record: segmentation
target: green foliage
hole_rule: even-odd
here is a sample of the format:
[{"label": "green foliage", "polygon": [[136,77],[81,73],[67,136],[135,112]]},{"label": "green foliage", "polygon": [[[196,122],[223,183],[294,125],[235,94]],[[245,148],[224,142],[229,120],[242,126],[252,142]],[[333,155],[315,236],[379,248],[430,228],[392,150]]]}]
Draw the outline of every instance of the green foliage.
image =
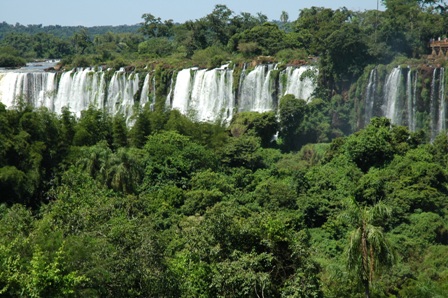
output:
[{"label": "green foliage", "polygon": [[287,48],[277,52],[275,56],[279,61],[283,63],[287,63],[291,61],[306,61],[306,60],[308,56],[307,52],[303,49]]},{"label": "green foliage", "polygon": [[282,139],[284,149],[288,151],[295,150],[299,149],[299,143],[300,127],[304,120],[305,115],[306,111],[306,102],[302,99],[297,99],[292,95],[287,95],[281,98],[279,107],[280,113],[279,117],[280,119],[280,127],[282,128],[280,132],[280,136]]},{"label": "green foliage", "polygon": [[0,67],[6,67],[11,68],[20,67],[26,65],[26,61],[22,58],[8,54],[3,54],[3,52],[0,56]]},{"label": "green foliage", "polygon": [[192,55],[191,59],[194,65],[199,65],[197,66],[205,67],[210,69],[219,67],[228,61],[229,55],[222,47],[216,46],[212,46],[202,50],[198,50]]},{"label": "green foliage", "polygon": [[229,128],[231,132],[234,137],[238,137],[244,134],[251,135],[261,138],[261,145],[264,147],[271,147],[275,144],[273,141],[274,136],[278,130],[279,126],[275,114],[272,112],[266,112],[261,114],[254,112],[243,112],[237,114],[232,121]]},{"label": "green foliage", "polygon": [[215,165],[216,160],[211,151],[200,145],[193,142],[187,137],[179,134],[173,131],[165,131],[167,132],[157,133],[150,136],[144,148],[148,156],[147,164],[145,172],[144,185],[144,189],[149,189],[153,186],[167,183],[176,185],[183,188],[188,187],[190,177],[196,171],[206,169]]},{"label": "green foliage", "polygon": [[237,49],[246,55],[273,55],[281,50],[285,47],[284,38],[285,40],[285,33],[279,29],[277,25],[270,23],[265,23],[265,24],[254,27],[239,34],[234,35],[229,43],[236,45]]},{"label": "green foliage", "polygon": [[350,239],[347,251],[347,268],[352,271],[363,287],[366,297],[370,297],[370,288],[374,280],[374,274],[383,267],[388,268],[395,262],[395,256],[393,251],[381,228],[378,226],[382,223],[391,215],[391,210],[381,202],[379,202],[371,207],[360,207],[353,199],[347,203],[347,209],[346,213],[342,215],[354,229],[350,234]]},{"label": "green foliage", "polygon": [[173,24],[172,20],[169,20],[162,22],[161,18],[157,18],[151,14],[147,13],[146,13],[142,15],[144,22],[139,30],[146,36],[152,38],[164,37],[168,37],[171,35],[171,31],[173,26]]},{"label": "green foliage", "polygon": [[[3,295],[54,296],[160,296],[179,297],[256,296],[300,297],[357,296],[360,283],[371,295],[392,294],[432,296],[444,293],[447,275],[445,270],[447,193],[446,150],[443,135],[433,144],[422,144],[422,139],[404,128],[391,125],[387,119],[378,118],[357,134],[333,142],[302,145],[297,153],[285,153],[270,147],[270,137],[279,125],[273,113],[243,113],[235,117],[227,131],[221,125],[196,123],[175,111],[155,117],[154,112],[144,109],[136,119],[128,138],[124,118],[119,115],[111,118],[92,108],[86,111],[77,120],[67,109],[59,116],[24,106],[17,110],[1,109],[0,184],[2,202],[9,204],[0,206],[0,289]],[[320,112],[328,107],[324,101],[317,99],[309,103],[285,96],[280,122],[290,119],[292,132],[318,140],[319,121],[327,121]],[[388,250],[380,245],[386,237],[389,241],[387,248],[395,247],[397,264],[390,271],[380,271],[376,256],[388,261]],[[392,208],[388,222],[373,216],[380,200]],[[362,231],[369,235],[367,265],[362,260]],[[345,270],[345,247],[351,248],[350,273]],[[353,208],[346,210],[345,198],[354,198]],[[351,242],[346,237],[353,226]]]},{"label": "green foliage", "polygon": [[[387,63],[399,54],[394,63],[404,65],[409,57],[426,53],[427,39],[442,35],[446,17],[443,1],[387,1],[385,12],[337,10],[314,7],[302,10],[298,19],[292,22],[283,14],[281,22],[268,23],[265,15],[236,14],[221,4],[205,17],[180,25],[146,14],[139,34],[136,27],[112,28],[81,28],[0,24],[0,47],[3,57],[47,58],[62,57],[64,65],[123,67],[133,61],[138,69],[147,68],[155,82],[155,108],[143,107],[127,125],[123,115],[110,116],[90,106],[78,119],[66,108],[58,115],[28,106],[24,97],[18,101],[17,109],[7,109],[0,103],[0,290],[1,296],[59,297],[361,297],[360,285],[374,297],[443,297],[447,290],[447,249],[448,143],[446,134],[440,134],[432,144],[425,144],[423,135],[392,124],[386,118],[375,118],[362,130],[348,137],[355,122],[366,87],[362,83],[348,91],[350,83],[358,77],[367,63]],[[237,65],[257,55],[276,55],[259,60],[301,64],[308,54],[319,56],[318,88],[313,100],[306,101],[287,94],[280,99],[278,113],[237,112],[229,127],[216,123],[198,123],[175,110],[165,111],[165,101],[175,69],[193,65],[212,68],[232,60]],[[430,94],[430,71],[419,70],[423,80],[416,88],[419,95]],[[389,265],[393,255],[396,264],[388,270],[378,270],[382,262]],[[418,107],[419,121],[429,123]],[[367,81],[368,67],[360,81]],[[276,78],[285,65],[272,73]],[[384,80],[384,72],[379,70],[379,80]],[[347,208],[346,198],[354,198]],[[271,141],[278,130],[278,141]],[[356,101],[346,94],[356,94]],[[235,77],[242,69],[236,66]]]},{"label": "green foliage", "polygon": [[233,167],[245,167],[254,170],[263,166],[262,159],[259,152],[260,146],[260,139],[256,137],[252,136],[241,136],[243,137],[231,139],[222,150],[222,162],[226,165]]},{"label": "green foliage", "polygon": [[152,38],[143,42],[138,45],[138,53],[141,54],[146,54],[152,57],[165,57],[170,55],[173,51],[173,45],[171,41],[167,38],[165,37],[158,37],[156,38]]},{"label": "green foliage", "polygon": [[91,106],[86,110],[81,112],[81,116],[78,124],[75,129],[75,133],[73,137],[73,142],[75,146],[93,145],[100,141],[106,140],[109,144],[112,141],[111,120],[109,115],[102,111]]}]

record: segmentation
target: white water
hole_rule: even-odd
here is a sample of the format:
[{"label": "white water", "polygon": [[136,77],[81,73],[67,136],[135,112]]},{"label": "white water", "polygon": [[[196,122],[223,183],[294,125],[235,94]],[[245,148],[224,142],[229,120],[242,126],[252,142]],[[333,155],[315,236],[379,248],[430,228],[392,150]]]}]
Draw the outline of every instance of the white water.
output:
[{"label": "white water", "polygon": [[406,81],[406,104],[407,118],[407,122],[408,128],[412,131],[414,131],[415,125],[415,107],[414,102],[415,104],[414,97],[415,95],[413,85],[412,75],[412,71],[413,70],[409,69],[408,70]]},{"label": "white water", "polygon": [[150,85],[150,74],[148,73],[145,77],[141,93],[140,100],[140,105],[143,107],[145,104],[149,102],[150,92],[151,94]]},{"label": "white water", "polygon": [[366,88],[365,103],[364,124],[365,126],[369,124],[371,119],[373,115],[373,111],[375,102],[375,97],[377,85],[377,69],[375,68],[373,69],[372,69],[369,76],[369,80],[368,84]]},{"label": "white water", "polygon": [[[20,100],[37,107],[43,106],[59,114],[65,106],[78,117],[90,106],[100,109],[112,114],[121,113],[129,120],[133,114],[137,104],[143,107],[146,103],[155,104],[155,76],[146,75],[141,85],[138,73],[127,73],[123,70],[117,71],[111,74],[106,71],[88,69],[77,69],[57,74],[40,71],[25,72],[17,71],[0,71],[0,101],[9,108],[14,108]],[[199,121],[214,121],[218,120],[228,123],[231,119],[238,105],[238,111],[251,111],[262,112],[276,110],[279,98],[285,94],[292,94],[298,98],[309,99],[314,89],[314,83],[307,77],[303,77],[304,72],[311,68],[306,67],[296,68],[288,67],[282,74],[282,79],[271,75],[275,65],[261,65],[249,72],[244,71],[239,80],[239,88],[234,90],[233,76],[234,72],[226,66],[217,69],[207,70],[195,68],[181,70],[177,75],[176,79],[171,81],[171,88],[166,100],[166,104],[168,108],[178,109],[181,113]],[[105,79],[110,74],[111,80]],[[140,90],[140,97],[135,97]]]},{"label": "white water", "polygon": [[399,105],[400,105],[399,101],[401,76],[401,68],[394,68],[391,73],[387,76],[386,81],[384,88],[384,101],[383,108],[385,116],[390,119],[392,123],[401,125],[401,116],[400,118],[401,113]]},{"label": "white water", "polygon": [[[177,75],[175,87],[173,93],[173,99],[171,104],[171,108],[179,110],[183,115],[187,114],[188,109],[188,105],[191,98],[191,87],[194,76],[198,68],[193,68],[189,69],[184,69],[180,71]],[[172,95],[168,96],[169,97]]]},{"label": "white water", "polygon": [[134,103],[134,97],[138,91],[139,85],[139,78],[138,74],[133,73],[129,74],[122,70],[114,73],[109,84],[106,101],[105,100],[104,110],[113,115],[119,113],[123,114],[126,119],[129,120],[133,113]]},{"label": "white water", "polygon": [[[412,132],[429,124],[429,135],[431,142],[441,132],[447,129],[446,123],[447,119],[447,112],[445,80],[445,68],[436,68],[432,69],[432,76],[430,84],[430,91],[427,98],[420,98],[421,90],[422,86],[419,86],[419,72],[414,70],[408,69],[407,76],[402,76],[402,69],[398,68],[394,68],[387,76],[383,86],[382,115],[389,118],[393,124],[402,125],[406,125]],[[368,113],[370,100],[369,97],[371,94],[369,90],[374,81],[372,72],[371,72],[366,92],[366,116]],[[422,113],[428,116],[422,117]]]},{"label": "white water", "polygon": [[241,80],[240,84],[239,111],[246,111],[263,112],[275,110],[275,103],[274,90],[271,78],[271,72],[275,69],[275,65],[258,65]]},{"label": "white water", "polygon": [[308,76],[306,76],[307,73],[317,71],[313,67],[307,66],[302,66],[298,68],[287,67],[284,73],[286,74],[286,87],[283,95],[290,94],[294,95],[297,99],[303,99],[309,102],[315,89],[315,84],[312,79]]},{"label": "white water", "polygon": [[57,84],[57,74],[43,71],[23,72],[14,71],[8,72],[0,72],[0,101],[9,108],[14,108],[21,101],[36,107],[47,107],[51,112],[61,113],[62,109],[66,107],[77,116],[78,116],[91,105],[99,109],[103,109],[111,114],[122,113],[127,119],[133,114],[134,97],[138,90],[139,86],[139,79],[138,74],[128,74],[123,71],[118,71],[114,73],[110,81],[106,85],[105,76],[105,72],[88,69],[78,69],[61,73]]},{"label": "white water", "polygon": [[52,110],[53,106],[52,98],[54,94],[56,86],[55,85],[55,73],[30,73],[8,72],[0,72],[0,101],[8,107],[14,107],[18,105],[20,101],[22,101],[35,107],[46,107]]},{"label": "white water", "polygon": [[446,112],[445,91],[445,72],[444,68],[440,68],[439,85],[439,90],[438,99],[439,105],[438,109],[439,113],[438,117],[437,132],[439,133],[446,129]]},{"label": "white water", "polygon": [[436,113],[437,109],[437,94],[438,96],[436,80],[437,70],[437,68],[436,67],[433,71],[433,75],[431,83],[430,105],[430,118],[431,140],[432,142],[437,134],[436,124],[437,122],[436,116],[438,114]]},{"label": "white water", "polygon": [[179,110],[182,114],[187,115],[198,121],[207,121],[212,122],[220,119],[226,122],[230,121],[233,115],[234,105],[234,96],[232,91],[233,81],[233,70],[224,69],[224,68],[208,70],[193,68],[183,70],[178,73],[174,90],[171,107]]},{"label": "white water", "polygon": [[69,72],[64,72],[61,76],[57,93],[54,99],[54,108],[51,110],[57,113],[61,112],[63,107],[67,107],[78,116],[91,105],[99,109],[103,108],[105,93],[105,86],[104,73],[95,71],[91,69],[82,69],[78,70],[73,70]]}]

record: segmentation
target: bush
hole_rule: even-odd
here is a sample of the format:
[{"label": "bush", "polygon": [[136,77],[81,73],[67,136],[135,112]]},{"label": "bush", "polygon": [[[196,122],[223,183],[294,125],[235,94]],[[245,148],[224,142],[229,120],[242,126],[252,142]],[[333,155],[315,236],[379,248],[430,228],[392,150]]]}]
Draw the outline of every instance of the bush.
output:
[{"label": "bush", "polygon": [[0,67],[21,67],[26,65],[26,61],[23,58],[11,55],[12,54],[0,54]]},{"label": "bush", "polygon": [[174,48],[173,44],[172,43],[168,38],[163,37],[161,38],[153,38],[143,42],[138,45],[138,50],[139,54],[148,54],[153,57],[164,57],[168,56],[173,52]]},{"label": "bush", "polygon": [[191,58],[194,64],[200,67],[205,67],[210,69],[213,68],[218,67],[229,58],[229,54],[221,48],[216,46],[212,46],[203,50],[199,50],[195,52]]},{"label": "bush", "polygon": [[93,65],[92,60],[89,58],[85,56],[75,56],[72,61],[72,67],[89,67]]},{"label": "bush", "polygon": [[277,60],[286,63],[292,62],[296,60],[307,60],[308,55],[307,54],[306,50],[302,49],[284,49],[279,51],[276,55]]}]

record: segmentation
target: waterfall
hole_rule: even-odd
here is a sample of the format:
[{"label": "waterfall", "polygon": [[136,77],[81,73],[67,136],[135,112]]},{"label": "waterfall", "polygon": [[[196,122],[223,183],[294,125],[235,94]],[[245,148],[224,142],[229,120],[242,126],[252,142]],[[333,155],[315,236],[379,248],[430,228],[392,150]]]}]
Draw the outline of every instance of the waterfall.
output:
[{"label": "waterfall", "polygon": [[311,73],[309,72],[313,72],[316,70],[312,67],[308,66],[302,66],[298,68],[294,68],[289,65],[284,72],[286,75],[286,86],[284,87],[285,91],[284,90],[283,95],[290,94],[294,95],[296,98],[301,99],[308,101],[310,100],[315,88],[315,85],[312,79],[306,75]]},{"label": "waterfall", "polygon": [[[150,104],[150,111],[154,111],[155,107],[156,87],[155,75],[150,73],[147,73],[145,77],[140,97],[140,107],[144,107],[149,101]],[[167,99],[169,99],[170,94],[169,94]]]},{"label": "waterfall", "polygon": [[439,110],[438,121],[438,126],[437,124],[438,129],[437,132],[439,133],[446,129],[446,112],[445,91],[445,71],[443,67],[441,69],[440,67],[439,86],[439,92],[438,97],[439,101],[439,105],[438,112]]},{"label": "waterfall", "polygon": [[377,69],[375,68],[370,71],[370,72],[368,84],[366,88],[365,103],[364,124],[365,126],[369,124],[371,119],[373,115],[373,111],[374,107],[377,84]]},{"label": "waterfall", "polygon": [[208,71],[197,71],[197,77],[193,86],[192,94],[193,108],[198,114],[197,119],[201,121],[214,121],[220,118],[226,121],[230,121],[233,115],[234,102],[234,98],[232,90],[233,82],[233,71],[221,70],[216,69]]},{"label": "waterfall", "polygon": [[[288,67],[282,72],[276,69],[276,65],[257,65],[252,71],[248,71],[244,68],[239,78],[234,78],[234,70],[225,66],[209,70],[194,68],[180,70],[175,76],[171,76],[171,82],[166,100],[166,107],[175,109],[195,120],[212,122],[218,120],[228,124],[238,106],[238,111],[249,111],[262,112],[276,110],[279,97],[285,94],[292,94],[298,98],[309,99],[314,90],[313,80],[307,75],[309,71],[317,71],[313,68],[303,66],[298,68]],[[156,83],[154,74],[145,72],[144,78],[136,72],[128,73],[123,69],[114,72],[110,70],[105,71],[91,68],[80,68],[58,73],[47,73],[42,70],[0,71],[0,101],[9,108],[14,108],[22,101],[35,107],[46,106],[49,110],[59,114],[65,106],[78,117],[90,106],[100,109],[111,114],[122,113],[129,123],[137,105],[143,106],[150,102],[152,109],[155,105]],[[234,80],[238,80],[238,86],[234,85]]]},{"label": "waterfall", "polygon": [[438,94],[437,89],[437,68],[434,68],[433,73],[431,84],[430,105],[430,135],[431,141],[433,141],[437,133],[437,115],[438,117],[437,108],[437,95],[435,94]]},{"label": "waterfall", "polygon": [[407,123],[410,130],[413,131],[415,130],[415,101],[413,97],[415,94],[413,87],[412,72],[410,68],[408,70],[406,81],[406,97],[407,101],[406,102],[407,104],[406,108],[407,112]]},{"label": "waterfall", "polygon": [[392,72],[387,76],[386,81],[384,88],[384,98],[383,107],[384,115],[391,120],[392,123],[396,124],[401,125],[401,109],[402,107],[400,101],[400,94],[401,72],[401,68],[394,68]]},{"label": "waterfall", "polygon": [[199,121],[214,121],[220,119],[224,121],[230,121],[233,115],[235,98],[232,90],[233,82],[233,70],[229,70],[225,67],[209,70],[193,68],[181,70],[177,76],[174,91],[172,97],[172,102],[171,107],[178,110],[183,114],[187,115]]},{"label": "waterfall", "polygon": [[240,106],[239,100],[241,97],[242,84],[243,84],[245,77],[246,79],[247,73],[247,63],[244,63],[243,66],[240,77],[239,76],[238,89],[236,101],[237,105]]},{"label": "waterfall", "polygon": [[111,80],[108,88],[107,97],[105,104],[105,110],[109,113],[113,115],[118,113],[122,113],[128,121],[133,113],[134,101],[134,97],[138,91],[139,85],[139,76],[137,73],[133,73],[127,74],[123,69],[114,73]]},{"label": "waterfall", "polygon": [[188,109],[188,103],[190,99],[191,95],[190,89],[191,91],[192,79],[193,74],[198,68],[191,68],[189,69],[184,69],[180,71],[177,75],[176,81],[174,89],[173,94],[169,94],[168,98],[172,98],[171,108],[179,110],[182,114],[186,114]]},{"label": "waterfall", "polygon": [[412,95],[413,101],[412,108],[413,118],[413,122],[411,128],[410,126],[411,131],[416,131],[417,123],[416,119],[417,103],[417,88],[418,76],[418,72],[415,72],[413,88],[413,97]]},{"label": "waterfall", "polygon": [[53,104],[52,97],[55,91],[55,73],[32,73],[10,72],[6,72],[4,73],[0,73],[0,98],[2,103],[9,107],[13,107],[18,105],[20,100],[35,107],[46,107],[53,111]]},{"label": "waterfall", "polygon": [[241,83],[240,88],[239,111],[247,111],[264,112],[274,110],[275,106],[273,101],[275,100],[273,95],[274,91],[272,87],[271,73],[275,66],[271,64],[269,65],[259,65],[244,77]]},{"label": "waterfall", "polygon": [[91,105],[97,108],[103,108],[103,104],[105,95],[105,88],[104,73],[100,71],[95,71],[92,69],[88,68],[84,69],[73,70],[69,72],[64,72],[61,76],[58,89],[54,103],[54,110],[56,113],[60,113],[63,107],[67,107],[78,116]]},{"label": "waterfall", "polygon": [[155,76],[153,76],[152,81],[152,101],[150,107],[152,112],[153,111],[155,110],[156,98],[156,83]]},{"label": "waterfall", "polygon": [[148,73],[145,77],[141,93],[140,100],[140,106],[142,106],[142,107],[149,101],[150,91],[150,74]]},{"label": "waterfall", "polygon": [[174,77],[175,76],[171,77],[169,88],[169,91],[165,101],[165,108],[168,109],[172,108],[172,101],[174,90],[173,91],[174,83]]}]

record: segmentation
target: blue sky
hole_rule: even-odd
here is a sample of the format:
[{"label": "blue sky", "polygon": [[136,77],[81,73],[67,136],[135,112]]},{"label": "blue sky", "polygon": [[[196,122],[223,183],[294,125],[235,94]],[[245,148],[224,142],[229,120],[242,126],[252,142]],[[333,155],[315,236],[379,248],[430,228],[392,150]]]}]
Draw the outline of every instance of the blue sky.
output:
[{"label": "blue sky", "polygon": [[378,0],[271,0],[267,1],[253,0],[223,0],[219,1],[193,0],[0,0],[0,22],[4,21],[10,24],[19,23],[25,25],[32,24],[75,26],[124,25],[133,25],[141,22],[143,13],[150,13],[164,20],[172,19],[176,22],[184,22],[188,20],[195,20],[204,16],[211,12],[216,4],[224,4],[237,14],[247,12],[254,14],[260,12],[268,16],[269,20],[278,20],[282,11],[286,11],[291,21],[297,19],[300,10],[314,6],[336,9],[344,6],[352,10],[365,10],[376,9]]}]

